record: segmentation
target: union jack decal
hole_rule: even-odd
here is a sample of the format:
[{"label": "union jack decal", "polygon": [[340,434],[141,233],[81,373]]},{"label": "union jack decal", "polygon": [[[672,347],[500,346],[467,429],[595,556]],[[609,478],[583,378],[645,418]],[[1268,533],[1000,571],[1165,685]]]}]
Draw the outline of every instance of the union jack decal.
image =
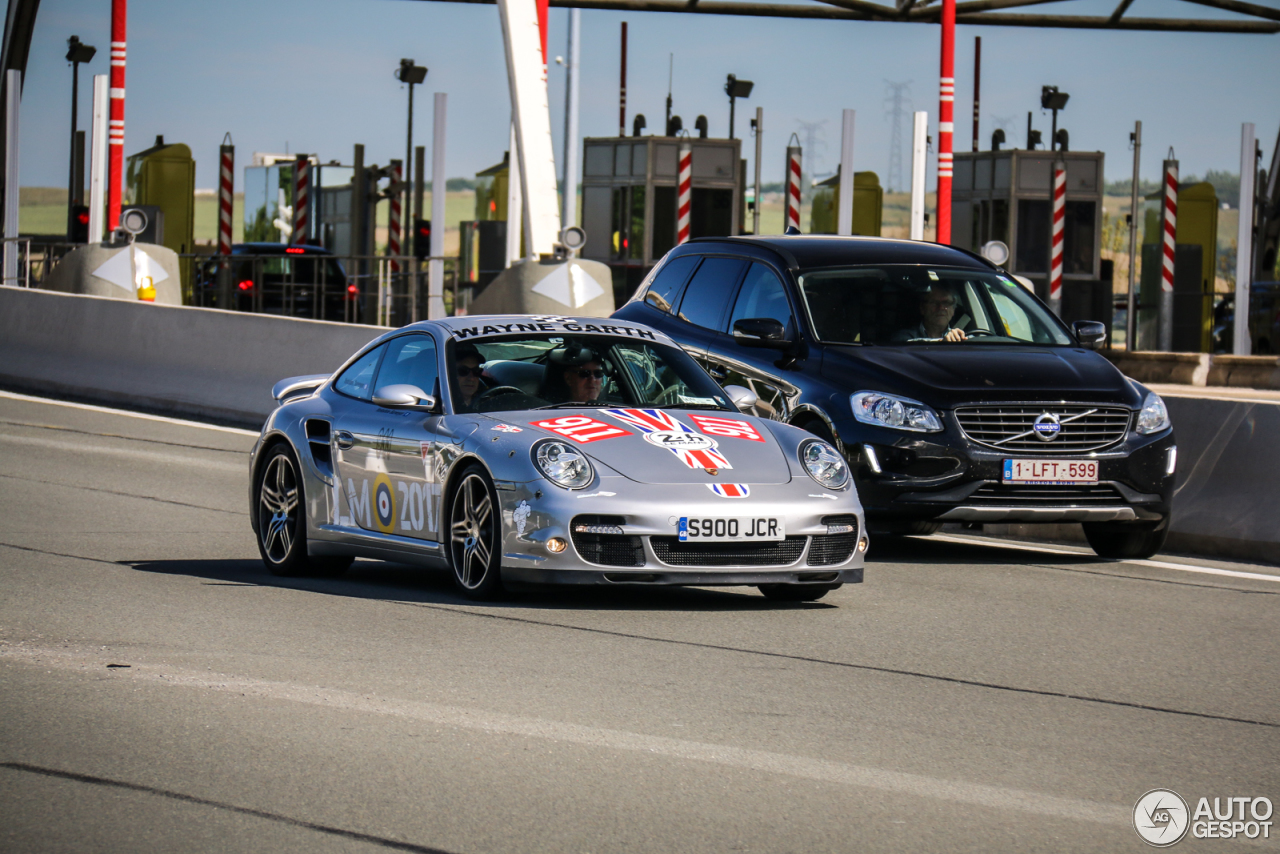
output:
[{"label": "union jack decal", "polygon": [[721,497],[732,498],[744,498],[749,496],[750,492],[749,486],[745,484],[705,484],[712,492]]},{"label": "union jack decal", "polygon": [[[701,437],[702,435],[666,411],[654,409],[610,409],[602,412],[645,433],[683,433]],[[714,447],[697,449],[672,447],[668,449],[691,469],[732,469],[732,464]]]}]

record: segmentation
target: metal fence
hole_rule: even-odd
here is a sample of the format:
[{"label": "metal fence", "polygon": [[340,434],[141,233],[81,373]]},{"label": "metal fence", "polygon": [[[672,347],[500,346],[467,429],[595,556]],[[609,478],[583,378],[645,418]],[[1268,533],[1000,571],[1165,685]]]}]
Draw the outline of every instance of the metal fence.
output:
[{"label": "metal fence", "polygon": [[[179,254],[182,300],[185,305],[352,323],[399,326],[427,317],[429,258],[384,255],[342,256],[287,252],[277,254],[231,255]],[[66,254],[81,245],[28,236],[5,239],[3,245],[17,252],[17,275],[4,280],[5,285],[38,288],[46,287],[52,271]],[[470,290],[469,282],[458,286],[458,258],[446,257],[444,261],[444,304],[449,315],[467,304]]]}]

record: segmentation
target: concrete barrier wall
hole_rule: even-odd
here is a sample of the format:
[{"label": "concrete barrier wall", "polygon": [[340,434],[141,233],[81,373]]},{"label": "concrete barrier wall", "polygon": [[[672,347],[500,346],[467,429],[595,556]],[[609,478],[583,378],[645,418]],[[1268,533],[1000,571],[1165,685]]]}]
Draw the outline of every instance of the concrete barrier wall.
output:
[{"label": "concrete barrier wall", "polygon": [[1195,386],[1215,386],[1264,389],[1280,389],[1280,358],[1273,356],[1238,356],[1218,354],[1148,352],[1142,351],[1102,350],[1102,354],[1114,364],[1126,375],[1146,384],[1183,384]]},{"label": "concrete barrier wall", "polygon": [[1179,453],[1173,524],[1168,544],[1170,550],[1280,563],[1280,402],[1246,402],[1170,396],[1164,398],[1173,422]]},{"label": "concrete barrier wall", "polygon": [[0,383],[35,393],[83,398],[258,427],[275,405],[270,393],[273,383],[288,376],[331,372],[362,345],[387,330],[381,328],[186,307],[156,305],[127,300],[0,287]]}]

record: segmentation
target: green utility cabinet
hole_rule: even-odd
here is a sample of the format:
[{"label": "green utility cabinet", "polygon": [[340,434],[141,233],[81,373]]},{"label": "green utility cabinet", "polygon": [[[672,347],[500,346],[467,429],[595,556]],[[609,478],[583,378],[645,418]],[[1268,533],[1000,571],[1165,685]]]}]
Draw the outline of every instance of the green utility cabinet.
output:
[{"label": "green utility cabinet", "polygon": [[[1180,352],[1211,352],[1213,325],[1213,300],[1217,255],[1217,237],[1219,202],[1212,183],[1202,182],[1194,184],[1179,184],[1175,241],[1173,350]],[[1160,224],[1163,195],[1158,191],[1144,198],[1144,223],[1138,321],[1138,344],[1141,349],[1156,349],[1158,342],[1158,320],[1163,258]]]},{"label": "green utility cabinet", "polygon": [[[883,208],[883,189],[875,172],[854,172],[854,191],[852,235],[881,236]],[[838,226],[839,184],[840,175],[838,170],[836,175],[822,182],[815,187],[812,200],[810,232],[816,234],[836,234]]]},{"label": "green utility cabinet", "polygon": [[[195,164],[190,148],[184,144],[166,144],[161,136],[157,136],[155,145],[127,158],[126,171],[125,204],[158,206],[163,213],[164,223],[163,245],[179,254],[192,253],[194,245],[194,210]],[[189,287],[187,268],[183,265],[183,292]]]}]

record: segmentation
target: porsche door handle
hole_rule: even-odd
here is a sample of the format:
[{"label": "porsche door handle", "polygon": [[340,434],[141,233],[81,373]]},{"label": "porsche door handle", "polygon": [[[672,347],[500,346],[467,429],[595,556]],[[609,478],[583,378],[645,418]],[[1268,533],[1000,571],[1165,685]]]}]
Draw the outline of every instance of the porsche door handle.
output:
[{"label": "porsche door handle", "polygon": [[335,443],[338,448],[342,450],[350,449],[354,446],[355,440],[353,434],[347,431],[335,431],[334,437]]}]

